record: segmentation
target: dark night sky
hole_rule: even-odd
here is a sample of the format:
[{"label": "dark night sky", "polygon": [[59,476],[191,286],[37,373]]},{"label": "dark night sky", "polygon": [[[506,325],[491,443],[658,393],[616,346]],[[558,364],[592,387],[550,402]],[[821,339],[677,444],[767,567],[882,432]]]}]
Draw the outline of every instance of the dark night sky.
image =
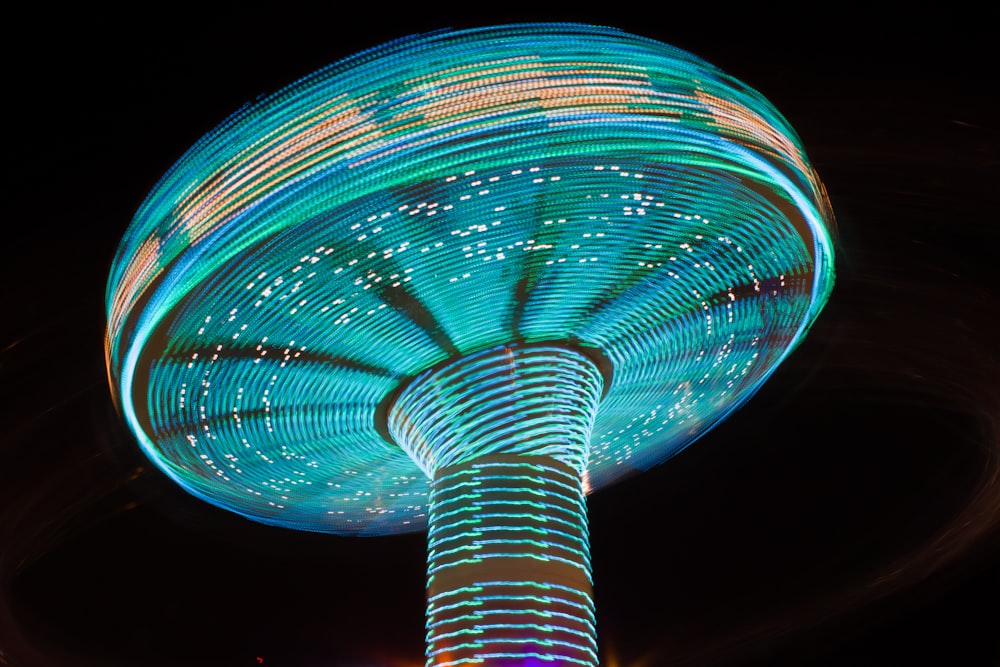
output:
[{"label": "dark night sky", "polygon": [[287,5],[232,5],[224,9],[123,15],[79,8],[68,15],[44,8],[10,17],[3,55],[7,125],[0,225],[0,665],[23,667],[177,665],[385,667],[423,664],[423,536],[360,539],[293,533],[250,523],[185,495],[146,462],[111,410],[102,353],[104,282],[117,242],[145,193],[186,148],[241,104],[364,47],[420,30],[533,20],[575,20],[616,26],[688,49],[762,91],[791,120],[828,189],[839,221],[838,286],[807,340],[743,410],[673,461],[589,498],[602,664],[611,667],[758,665],[1000,665],[1000,335],[996,196],[1000,165],[1000,96],[991,31],[1000,15],[969,15],[955,5],[933,14],[894,16],[817,7],[821,22],[693,7],[653,17],[640,4],[586,11],[412,9],[402,14],[361,6],[352,17]]}]

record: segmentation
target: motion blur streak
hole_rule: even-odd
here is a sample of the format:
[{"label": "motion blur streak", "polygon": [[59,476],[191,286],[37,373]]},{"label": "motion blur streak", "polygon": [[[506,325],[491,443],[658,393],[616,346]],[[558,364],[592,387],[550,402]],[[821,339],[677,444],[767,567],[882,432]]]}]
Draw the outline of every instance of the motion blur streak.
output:
[{"label": "motion blur streak", "polygon": [[[890,617],[892,608],[940,593],[959,582],[956,564],[979,561],[982,568],[997,548],[1000,523],[1000,364],[988,319],[1000,306],[998,298],[969,281],[918,259],[905,271],[878,269],[879,257],[842,247],[849,266],[842,274],[837,296],[853,310],[848,314],[834,304],[828,318],[812,332],[823,352],[818,369],[799,369],[812,375],[803,390],[822,405],[816,413],[861,405],[872,411],[906,412],[919,422],[924,411],[947,413],[951,438],[939,442],[941,460],[957,449],[979,461],[978,471],[933,488],[939,502],[955,509],[938,523],[921,516],[909,516],[910,524],[885,529],[884,542],[913,545],[862,564],[849,580],[820,583],[824,593],[771,605],[761,600],[762,612],[753,618],[742,617],[735,623],[700,633],[688,625],[674,632],[665,627],[666,639],[641,653],[643,664],[680,666],[739,664],[749,656],[767,655],[769,644],[799,644],[800,655],[823,652],[824,624],[841,623],[854,613],[853,633],[877,621],[880,609]],[[904,458],[898,462],[902,470],[911,463]],[[807,358],[801,364],[817,363],[817,358]],[[856,414],[857,406],[845,413]]]},{"label": "motion blur streak", "polygon": [[[800,41],[784,46],[761,38],[758,24],[713,11],[711,27],[680,19],[658,27],[667,42],[694,31],[686,46],[765,91],[795,126],[828,188],[840,225],[837,290],[807,339],[745,410],[676,459],[621,486],[624,503],[613,488],[592,497],[591,522],[617,541],[592,543],[602,665],[609,667],[908,664],[905,659],[809,661],[809,654],[824,656],[861,634],[958,589],[998,590],[979,576],[1000,554],[1000,416],[996,201],[1000,143],[991,22],[977,14],[956,30],[945,8],[907,12],[919,27],[903,32],[897,12],[881,21],[829,4],[812,58]],[[222,117],[265,77],[276,85],[330,59],[331,41],[357,31],[354,24],[267,12],[237,17],[228,5],[195,26],[186,15],[161,12],[162,25],[120,14],[127,30],[82,4],[60,28],[49,7],[25,28],[67,65],[43,78],[30,65],[7,68],[22,99],[20,131],[12,131],[0,275],[0,664],[6,667],[217,667],[231,664],[270,667],[406,667],[422,663],[419,632],[404,658],[366,633],[404,607],[408,626],[423,607],[422,588],[380,590],[394,603],[374,612],[363,595],[348,631],[367,659],[351,662],[281,661],[280,649],[296,642],[295,628],[330,636],[343,609],[316,608],[314,588],[278,600],[268,587],[254,586],[235,602],[202,596],[199,567],[171,542],[191,546],[242,574],[279,562],[299,572],[329,565],[334,549],[304,537],[277,550],[209,511],[187,512],[187,496],[145,462],[112,414],[101,350],[104,325],[101,296],[111,255],[138,198],[175,156],[171,151],[207,130],[204,103]],[[162,607],[175,588],[229,636],[178,632],[190,619]],[[410,564],[405,555],[373,552],[372,541],[355,541],[354,568],[376,559],[386,579]],[[239,603],[252,597],[274,605],[253,611],[269,623],[282,614],[293,621],[241,628]],[[800,546],[838,520],[835,555]],[[657,567],[631,592],[608,561],[635,575],[644,556]],[[987,596],[981,633],[996,646],[997,604]],[[136,525],[153,525],[163,532],[148,549],[136,544]],[[768,578],[747,584],[747,556],[755,567],[777,561]],[[669,553],[641,553],[658,532],[674,543]],[[995,647],[991,660],[940,659],[937,663],[967,667],[999,662]],[[638,508],[631,501],[646,483],[658,505]],[[934,629],[938,641],[962,650],[953,629]],[[823,521],[801,522],[801,506],[824,509]],[[248,634],[273,642],[234,654]],[[124,554],[149,557],[143,567],[120,568]],[[902,652],[923,638],[911,632],[890,647]],[[713,549],[728,528],[738,528],[721,555]],[[229,539],[232,525],[237,546],[222,549],[212,530]],[[839,474],[819,485],[816,470],[832,467]],[[732,485],[747,491],[748,500],[722,496]],[[252,45],[246,37],[271,33],[276,41]],[[775,486],[796,491],[766,503]],[[168,93],[194,87],[198,101]],[[706,35],[726,26],[731,41]],[[638,591],[647,609],[630,609]],[[635,30],[654,29],[640,15]],[[7,62],[31,63],[21,51]],[[415,28],[398,22],[394,34]],[[615,607],[615,594],[631,605]]]},{"label": "motion blur streak", "polygon": [[[824,411],[868,404],[873,409],[945,410],[953,415],[953,441],[939,443],[942,450],[973,446],[982,464],[976,479],[955,480],[954,487],[940,492],[955,503],[951,515],[929,530],[912,548],[866,564],[846,583],[807,600],[759,601],[770,612],[702,632],[664,630],[663,640],[651,640],[638,664],[673,665],[726,664],[757,652],[768,642],[806,637],[827,622],[883,601],[899,600],[915,589],[940,588],[950,583],[949,567],[996,547],[996,530],[1000,522],[1000,366],[989,339],[995,333],[978,321],[978,315],[1000,307],[996,298],[969,279],[948,274],[929,264],[881,270],[874,250],[843,249],[848,265],[830,311],[813,330],[817,342],[789,361],[790,375],[807,374],[797,391]],[[53,333],[42,331],[0,356],[5,394],[0,456],[4,513],[0,514],[0,628],[4,629],[0,665],[128,665],[79,654],[69,657],[34,633],[23,633],[24,598],[11,595],[12,584],[46,554],[72,548],[72,541],[164,486],[106,454],[126,449],[109,442],[110,409],[98,358],[81,365],[70,349],[52,344]],[[75,370],[69,381],[14,397],[10,388],[24,385],[31,374],[61,366]],[[67,438],[66,420],[79,424],[79,437]]]}]

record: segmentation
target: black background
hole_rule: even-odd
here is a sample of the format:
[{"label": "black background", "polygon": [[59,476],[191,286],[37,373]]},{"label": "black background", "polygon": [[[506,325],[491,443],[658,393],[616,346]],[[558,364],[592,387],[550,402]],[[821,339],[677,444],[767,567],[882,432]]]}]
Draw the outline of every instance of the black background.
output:
[{"label": "black background", "polygon": [[224,5],[210,9],[169,5],[135,11],[40,6],[7,15],[3,52],[5,126],[0,253],[0,665],[406,666],[422,664],[424,537],[346,538],[295,533],[253,524],[187,496],[145,461],[110,407],[102,350],[105,279],[118,241],[146,192],[187,147],[243,103],[362,48],[422,30],[526,21],[572,20],[612,25],[688,49],[762,91],[791,120],[829,191],[839,221],[838,282],[833,298],[806,341],[741,411],[673,461],[589,498],[602,664],[610,667],[676,665],[1000,665],[1000,390],[997,179],[1000,174],[1000,108],[992,28],[1000,17],[995,8],[976,14],[953,4],[920,14],[805,6],[796,13],[617,3],[594,8],[383,6]]}]

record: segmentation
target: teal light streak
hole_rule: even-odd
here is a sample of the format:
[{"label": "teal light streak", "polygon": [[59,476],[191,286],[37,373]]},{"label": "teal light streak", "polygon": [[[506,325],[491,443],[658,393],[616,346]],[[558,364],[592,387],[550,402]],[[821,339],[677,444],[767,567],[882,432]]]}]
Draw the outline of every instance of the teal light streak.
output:
[{"label": "teal light streak", "polygon": [[[747,401],[798,345],[830,296],[833,284],[833,217],[824,191],[791,127],[761,95],[689,53],[611,28],[548,23],[440,32],[406,38],[351,56],[237,112],[188,151],[144,200],[118,251],[108,281],[106,356],[115,399],[146,456],[189,493],[256,521],[312,531],[374,535],[429,528],[429,664],[472,664],[517,657],[596,665],[585,494],[663,461],[693,442]],[[521,560],[574,588],[543,581],[482,581],[478,567],[496,562],[517,571]],[[523,614],[524,622],[454,626],[496,614]],[[433,658],[469,648],[479,652],[450,662]],[[478,644],[436,642],[481,633]],[[560,632],[572,640],[514,637]],[[558,647],[570,657],[533,652],[540,646]],[[534,623],[531,616],[565,619],[567,625]]]},{"label": "teal light streak", "polygon": [[[425,524],[426,473],[363,420],[340,421],[345,408],[368,414],[420,370],[458,355],[521,339],[571,342],[603,353],[614,367],[593,428],[587,466],[588,492],[667,459],[746,401],[800,341],[826,301],[833,284],[832,218],[820,184],[786,120],[754,91],[688,53],[620,31],[579,25],[535,25],[417,35],[349,58],[240,110],[197,144],[168,173],[140,207],[114,262],[107,292],[109,374],[123,415],[149,458],[191,493],[256,520],[310,530],[373,534],[420,529]],[[248,409],[240,429],[233,428],[233,384],[243,387],[243,404],[258,407],[271,369],[223,371],[265,336],[282,344],[298,338],[317,356],[327,379],[297,379],[305,361],[293,358],[279,368],[279,391],[266,418]],[[309,493],[280,493],[264,484],[282,445],[304,433],[326,475],[313,478]],[[750,265],[768,267],[762,281],[784,272],[788,285],[768,297],[739,291],[747,273],[716,237],[742,231]],[[695,351],[729,354],[699,388],[699,401],[678,402],[673,388],[699,374]],[[774,234],[770,217],[751,216],[739,193],[719,190],[747,186],[772,203],[775,228],[784,230],[761,248],[748,248],[747,238]],[[695,242],[694,234],[707,232],[697,251],[711,271],[699,271],[686,256],[671,266],[666,246],[656,255],[642,244]],[[736,288],[737,301],[703,310],[690,288],[704,284],[714,291]],[[220,462],[247,449],[264,453],[223,474],[190,454],[195,449]],[[663,417],[633,438],[629,431],[644,404],[660,405]],[[423,304],[456,350],[390,294]],[[621,208],[629,192],[648,204],[641,226]],[[306,272],[320,272],[290,292],[298,280],[289,268],[307,255],[316,260]],[[197,369],[155,362],[202,352]],[[331,397],[306,413],[297,407],[298,396]],[[369,389],[351,389],[351,408],[334,400],[349,381]],[[343,378],[341,363],[361,363],[354,379]],[[264,284],[284,276],[271,297],[260,297]],[[406,477],[406,494],[387,494],[386,489]],[[308,471],[283,463],[282,478]],[[639,287],[639,272],[651,278],[655,291]],[[180,407],[180,383],[187,382],[190,400]],[[701,215],[709,226],[671,216]],[[194,394],[205,377],[211,386],[204,397]],[[735,376],[721,374],[732,365],[749,370]]]}]

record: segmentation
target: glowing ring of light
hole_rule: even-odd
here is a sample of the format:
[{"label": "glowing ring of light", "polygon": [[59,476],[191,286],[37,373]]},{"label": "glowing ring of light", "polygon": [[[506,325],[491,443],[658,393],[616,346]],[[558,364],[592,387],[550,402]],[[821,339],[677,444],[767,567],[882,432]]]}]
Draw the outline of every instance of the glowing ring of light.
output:
[{"label": "glowing ring of light", "polygon": [[145,452],[164,472],[198,497],[259,521],[313,531],[378,534],[424,528],[429,480],[407,454],[383,436],[373,418],[378,406],[418,374],[443,362],[507,343],[561,343],[602,356],[613,366],[592,430],[585,480],[587,492],[659,463],[692,442],[748,399],[803,337],[832,290],[832,218],[823,190],[790,126],[761,95],[688,53],[610,28],[551,23],[435,33],[395,41],[345,59],[239,111],[198,142],[171,168],[139,208],[115,259],[108,287],[106,353],[113,392]]}]

